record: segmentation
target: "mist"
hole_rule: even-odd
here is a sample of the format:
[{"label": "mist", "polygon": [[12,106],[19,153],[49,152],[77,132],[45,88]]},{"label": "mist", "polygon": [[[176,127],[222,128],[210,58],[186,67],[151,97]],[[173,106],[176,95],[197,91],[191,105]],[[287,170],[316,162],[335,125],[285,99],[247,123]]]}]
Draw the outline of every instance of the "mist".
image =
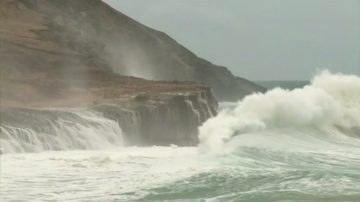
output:
[{"label": "mist", "polygon": [[156,0],[151,2],[144,0],[106,0],[105,2],[144,24],[166,32],[200,56],[217,64],[226,66],[236,75],[255,80],[308,80],[322,69],[328,69],[332,71],[360,75],[360,1],[356,0],[309,0],[297,1],[293,0],[287,1],[275,0],[271,1],[255,0],[198,1],[186,0],[182,1],[168,0]]}]

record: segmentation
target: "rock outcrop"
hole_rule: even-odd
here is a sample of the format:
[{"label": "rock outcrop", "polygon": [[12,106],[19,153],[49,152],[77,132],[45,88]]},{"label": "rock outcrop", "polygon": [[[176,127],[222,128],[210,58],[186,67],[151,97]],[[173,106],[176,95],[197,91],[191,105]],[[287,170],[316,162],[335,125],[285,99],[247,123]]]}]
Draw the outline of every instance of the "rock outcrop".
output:
[{"label": "rock outcrop", "polygon": [[113,147],[137,145],[137,146],[164,145],[195,146],[198,142],[197,127],[208,118],[216,114],[217,104],[211,93],[210,89],[206,87],[197,87],[191,86],[192,90],[166,92],[154,91],[116,99],[97,101],[87,107],[77,108],[12,108],[4,107],[0,108],[1,116],[0,132],[1,146],[5,153],[34,152],[46,150],[91,149],[108,149]]},{"label": "rock outcrop", "polygon": [[[20,94],[16,96],[8,92],[1,96],[1,138],[6,138],[10,140],[17,140],[15,145],[20,144],[19,148],[26,149],[23,151],[36,151],[37,146],[43,149],[61,149],[59,144],[62,134],[74,130],[73,135],[82,136],[81,132],[76,132],[79,127],[88,128],[85,132],[94,127],[96,131],[99,124],[78,118],[70,118],[77,115],[71,115],[72,110],[68,111],[69,108],[79,108],[83,111],[98,112],[102,118],[115,121],[122,130],[122,134],[118,133],[124,140],[124,145],[137,145],[141,146],[152,145],[168,145],[172,144],[184,146],[194,145],[198,144],[197,127],[210,117],[216,115],[217,103],[209,87],[190,82],[182,82],[152,81],[131,77],[116,76],[110,77],[96,73],[94,79],[85,86],[67,87],[58,90],[52,94],[48,90],[36,89],[37,94],[26,97]],[[87,149],[87,145],[72,143],[72,149]],[[34,93],[33,86],[29,83],[21,83],[22,86],[30,86],[24,89]],[[58,80],[57,87],[65,85],[63,80]],[[49,148],[49,141],[57,144]],[[49,140],[49,136],[57,140]],[[18,148],[13,145],[8,148]],[[68,124],[75,126],[69,128]],[[46,80],[41,80],[39,85]],[[42,137],[34,137],[38,134]],[[18,152],[22,149],[14,149]]]},{"label": "rock outcrop", "polygon": [[167,145],[174,144],[182,146],[197,145],[198,141],[198,135],[197,127],[209,118],[216,115],[217,103],[208,89],[204,91],[191,92],[174,94],[149,95],[143,94],[137,96],[131,101],[120,101],[115,104],[101,104],[91,108],[102,113],[105,117],[116,121],[126,134],[125,139],[125,143],[132,145]]}]

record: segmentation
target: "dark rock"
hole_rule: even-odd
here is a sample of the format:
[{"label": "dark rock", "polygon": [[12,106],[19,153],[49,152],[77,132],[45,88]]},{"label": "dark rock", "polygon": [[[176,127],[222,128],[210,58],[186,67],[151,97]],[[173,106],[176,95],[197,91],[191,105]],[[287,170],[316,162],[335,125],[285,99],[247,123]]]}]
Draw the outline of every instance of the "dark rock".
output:
[{"label": "dark rock", "polygon": [[125,136],[125,142],[129,145],[137,145],[141,146],[154,145],[166,145],[175,144],[181,146],[190,146],[198,144],[197,127],[209,118],[216,115],[217,103],[210,91],[202,91],[200,92],[194,92],[181,95],[171,94],[152,96],[147,96],[147,100],[139,102],[124,101],[114,104],[105,104],[93,106],[92,108],[102,113],[106,117],[117,121],[124,132]]}]

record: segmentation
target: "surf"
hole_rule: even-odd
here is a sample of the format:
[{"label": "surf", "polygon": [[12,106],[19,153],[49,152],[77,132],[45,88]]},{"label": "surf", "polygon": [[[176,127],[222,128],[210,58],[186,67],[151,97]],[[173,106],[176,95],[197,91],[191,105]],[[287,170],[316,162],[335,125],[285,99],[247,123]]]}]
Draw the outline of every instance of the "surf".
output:
[{"label": "surf", "polygon": [[360,137],[360,77],[354,75],[336,74],[326,71],[322,71],[313,78],[310,84],[304,87],[291,90],[276,88],[264,93],[253,94],[246,97],[235,105],[224,109],[215,117],[210,119],[199,128],[199,140],[200,138],[199,150],[203,152],[214,150],[221,150],[226,143],[230,141],[235,137],[248,134],[259,133],[268,133],[272,131],[276,133],[283,131],[290,135],[298,133],[311,134],[313,137],[331,135],[335,138],[341,138],[341,136],[352,137]]},{"label": "surf", "polygon": [[[222,103],[218,115],[204,123],[199,129],[200,144],[196,147],[179,147],[174,145],[166,147],[127,147],[122,137],[122,131],[117,123],[90,109],[45,109],[34,112],[30,109],[22,109],[14,113],[3,113],[7,121],[2,123],[2,145],[6,152],[1,158],[3,163],[0,188],[0,195],[6,200],[56,200],[61,201],[85,199],[94,200],[141,201],[263,201],[357,201],[360,197],[360,176],[358,170],[360,166],[359,110],[360,77],[353,75],[336,74],[324,71],[315,76],[309,85],[292,90],[277,88],[264,93],[253,94],[235,103]],[[13,194],[15,189],[23,195]]]},{"label": "surf", "polygon": [[98,112],[86,108],[80,109],[22,109],[5,109],[1,111],[2,124],[0,125],[1,133],[0,132],[2,153],[22,153],[67,150],[91,150],[114,149],[120,146],[124,145],[121,129],[116,121],[105,118]]}]

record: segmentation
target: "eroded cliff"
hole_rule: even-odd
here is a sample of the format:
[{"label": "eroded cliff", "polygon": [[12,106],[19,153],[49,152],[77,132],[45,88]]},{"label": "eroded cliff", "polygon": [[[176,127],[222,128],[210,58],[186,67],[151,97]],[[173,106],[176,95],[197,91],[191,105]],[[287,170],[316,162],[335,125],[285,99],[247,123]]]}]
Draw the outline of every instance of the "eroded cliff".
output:
[{"label": "eroded cliff", "polygon": [[0,134],[2,151],[6,153],[21,152],[38,152],[46,150],[100,149],[109,149],[121,146],[177,145],[182,146],[195,146],[198,142],[197,127],[210,117],[216,115],[217,103],[208,87],[201,88],[192,86],[191,90],[166,91],[148,92],[115,99],[104,99],[80,108],[22,108],[4,107],[0,108],[1,115]]}]

